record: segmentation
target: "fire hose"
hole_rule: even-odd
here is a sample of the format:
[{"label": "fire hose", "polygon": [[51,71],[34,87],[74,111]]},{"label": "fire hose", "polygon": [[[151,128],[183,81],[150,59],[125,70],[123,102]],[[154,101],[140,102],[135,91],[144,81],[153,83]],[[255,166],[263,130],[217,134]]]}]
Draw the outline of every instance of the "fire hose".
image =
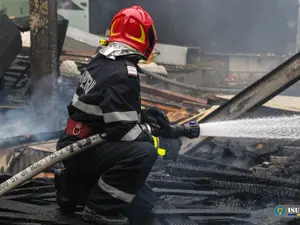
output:
[{"label": "fire hose", "polygon": [[[105,142],[105,140],[102,135],[97,134],[81,140],[61,149],[42,159],[23,170],[4,182],[0,184],[0,197],[8,192],[13,189],[16,188],[53,165],[88,149],[95,146]],[[194,121],[189,123],[175,126],[172,133],[170,138],[177,138],[185,136],[189,138],[198,138],[200,135],[200,125]]]}]

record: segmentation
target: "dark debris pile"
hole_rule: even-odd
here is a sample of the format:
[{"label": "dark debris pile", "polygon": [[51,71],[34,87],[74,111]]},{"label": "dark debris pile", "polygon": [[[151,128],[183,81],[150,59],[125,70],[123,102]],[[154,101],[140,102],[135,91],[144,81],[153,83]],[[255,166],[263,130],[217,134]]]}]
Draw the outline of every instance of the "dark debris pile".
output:
[{"label": "dark debris pile", "polygon": [[[206,225],[210,224],[217,225],[238,224],[242,225],[293,224],[300,224],[300,220],[296,218],[281,218],[274,215],[274,206],[285,204],[296,205],[300,204],[300,180],[294,177],[281,172],[274,174],[263,175],[253,173],[247,166],[241,167],[228,164],[228,156],[223,156],[223,160],[214,161],[223,149],[218,152],[207,154],[203,153],[201,157],[187,156],[180,156],[177,162],[158,161],[148,179],[149,184],[155,192],[158,198],[157,204],[152,211],[159,219],[163,225]],[[48,224],[72,224],[85,225],[80,216],[80,209],[75,214],[69,215],[62,213],[56,204],[56,195],[52,179],[37,179],[17,189],[13,190],[0,199],[0,224],[25,224],[29,225]],[[2,182],[11,176],[2,174],[0,178]],[[291,166],[282,164],[280,171],[287,171],[281,168],[287,168]],[[268,154],[264,154],[263,158],[269,158]],[[293,162],[298,163],[297,159],[293,158]]]}]

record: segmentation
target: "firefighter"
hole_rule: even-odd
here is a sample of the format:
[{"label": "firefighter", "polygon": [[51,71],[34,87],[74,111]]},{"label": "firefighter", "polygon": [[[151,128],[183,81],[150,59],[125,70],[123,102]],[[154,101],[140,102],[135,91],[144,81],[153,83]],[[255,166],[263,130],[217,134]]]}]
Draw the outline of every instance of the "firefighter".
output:
[{"label": "firefighter", "polygon": [[[159,156],[163,156],[163,159],[176,159],[182,142],[178,139],[156,137],[160,134],[167,134],[170,130],[169,121],[163,112],[156,108],[142,109],[141,103],[138,60],[147,60],[154,48],[157,38],[152,18],[144,9],[138,6],[134,6],[120,10],[114,17],[111,24],[108,46],[102,48],[89,64],[81,76],[80,81],[71,103],[67,106],[69,117],[64,134],[57,143],[58,150],[79,140],[97,133],[103,134],[106,139],[105,143],[86,151],[63,162],[67,171],[72,173],[75,180],[74,184],[91,184],[84,205],[83,220],[92,221],[98,224],[128,224],[136,216],[140,218],[149,213],[153,206],[155,197],[145,182],[154,164]],[[83,176],[87,181],[78,178]],[[144,220],[141,224],[145,224],[145,216]]]}]

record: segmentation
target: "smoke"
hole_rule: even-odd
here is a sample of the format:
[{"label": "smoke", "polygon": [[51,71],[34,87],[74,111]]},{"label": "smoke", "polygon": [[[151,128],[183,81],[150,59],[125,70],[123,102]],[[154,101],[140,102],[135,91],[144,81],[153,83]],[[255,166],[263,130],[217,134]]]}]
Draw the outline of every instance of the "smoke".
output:
[{"label": "smoke", "polygon": [[160,43],[179,45],[184,46],[199,47],[204,52],[235,53],[251,53],[256,54],[263,53],[265,54],[270,53],[283,54],[295,52],[296,48],[297,20],[298,8],[298,0],[253,0],[249,1],[233,0],[196,0],[182,1],[178,0],[166,1],[155,0],[151,1],[142,1],[132,0],[128,1],[106,0],[98,0],[91,3],[92,33],[103,34],[113,16],[119,9],[137,4],[146,9],[153,17],[158,35],[158,39]]},{"label": "smoke", "polygon": [[[186,4],[185,2],[175,1],[169,4],[171,9],[167,14],[168,19],[165,23],[161,17],[157,20],[157,28],[159,40],[163,42],[181,45],[195,46],[199,47],[205,52],[234,53],[248,53],[256,54],[263,53],[265,54],[270,53],[283,54],[295,52],[296,48],[297,18],[298,11],[297,0],[286,1],[270,0],[254,0],[250,1],[230,0],[223,1],[215,0],[210,1],[204,0],[197,1],[193,0]],[[168,32],[163,30],[161,23],[168,27]],[[158,13],[154,12],[154,19]]]},{"label": "smoke", "polygon": [[[15,136],[31,134],[37,134],[43,132],[48,132],[60,130],[64,129],[65,122],[67,118],[67,112],[66,105],[70,102],[71,96],[60,90],[61,88],[58,84],[56,94],[55,91],[55,87],[52,91],[52,76],[45,76],[40,80],[38,81],[33,93],[28,99],[24,99],[26,103],[23,109],[19,109],[9,110],[5,112],[0,115],[0,122],[2,125],[0,129],[0,139],[9,138]],[[13,95],[12,98],[16,98]]]}]

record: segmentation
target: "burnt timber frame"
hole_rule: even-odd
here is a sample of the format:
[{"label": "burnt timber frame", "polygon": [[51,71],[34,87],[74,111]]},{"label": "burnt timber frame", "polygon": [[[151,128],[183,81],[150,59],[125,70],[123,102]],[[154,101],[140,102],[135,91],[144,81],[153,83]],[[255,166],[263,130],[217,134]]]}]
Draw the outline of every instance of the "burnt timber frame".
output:
[{"label": "burnt timber frame", "polygon": [[37,82],[42,76],[52,76],[53,80],[58,76],[58,65],[57,42],[57,0],[30,0],[30,22],[31,44],[31,79],[33,83]]},{"label": "burnt timber frame", "polygon": [[[31,55],[30,59],[31,69],[31,90],[34,95],[32,102],[32,107],[37,107],[35,111],[38,113],[41,107],[40,102],[53,110],[50,111],[55,112],[55,101],[57,93],[57,80],[59,73],[59,64],[57,42],[58,37],[57,10],[57,0],[30,0],[30,22],[31,44]],[[49,116],[51,116],[51,112],[49,112]],[[54,130],[56,126],[54,122]]]},{"label": "burnt timber frame", "polygon": [[[300,80],[300,53],[297,53],[276,68],[260,79],[255,82],[247,88],[242,91],[231,99],[201,120],[200,124],[201,123],[216,121],[221,121],[234,119],[238,118],[242,116],[248,112],[252,111],[261,106],[277,95],[285,90]],[[192,154],[203,144],[211,139],[211,137],[200,137],[199,139],[183,141],[183,145],[180,152],[182,154]]]}]

